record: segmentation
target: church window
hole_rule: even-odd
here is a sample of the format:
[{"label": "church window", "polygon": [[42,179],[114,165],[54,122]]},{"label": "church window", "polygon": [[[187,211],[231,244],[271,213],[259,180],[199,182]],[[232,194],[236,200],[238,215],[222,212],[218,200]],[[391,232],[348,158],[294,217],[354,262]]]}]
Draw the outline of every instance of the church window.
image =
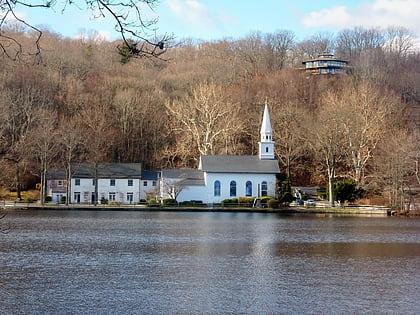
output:
[{"label": "church window", "polygon": [[266,153],[270,152],[269,151],[269,148],[267,146],[265,149]]},{"label": "church window", "polygon": [[251,181],[247,181],[246,184],[246,196],[252,196],[252,183]]},{"label": "church window", "polygon": [[221,185],[220,180],[219,182],[218,180],[214,182],[214,196],[220,196],[221,192]]},{"label": "church window", "polygon": [[231,181],[230,184],[230,196],[232,197],[236,197],[236,181]]},{"label": "church window", "polygon": [[261,185],[261,196],[267,196],[267,182],[265,181],[263,181]]}]

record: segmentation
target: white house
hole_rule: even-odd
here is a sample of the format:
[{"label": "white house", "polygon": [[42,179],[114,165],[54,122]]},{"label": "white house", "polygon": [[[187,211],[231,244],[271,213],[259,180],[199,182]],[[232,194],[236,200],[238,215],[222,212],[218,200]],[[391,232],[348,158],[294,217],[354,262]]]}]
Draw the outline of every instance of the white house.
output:
[{"label": "white house", "polygon": [[[94,164],[88,163],[72,163],[71,168],[70,192],[71,192],[70,203],[95,203],[96,191],[95,186],[97,177],[98,190],[97,188],[98,202],[105,201],[126,204],[132,204],[137,203],[146,198],[147,192],[156,191],[158,176],[158,172],[146,171],[141,171],[141,163],[99,163],[96,170]],[[52,201],[59,203],[67,194],[67,182],[65,169],[61,168],[59,169],[53,169],[48,172],[47,185],[47,195],[52,197]]]},{"label": "white house", "polygon": [[274,142],[272,136],[272,129],[269,115],[268,106],[266,105],[264,111],[260,133],[259,152],[258,156],[220,155],[205,155],[200,157],[198,169],[194,170],[166,169],[161,171],[160,185],[161,199],[171,198],[175,199],[179,202],[193,200],[200,200],[207,204],[218,203],[225,199],[240,197],[250,197],[275,196],[276,186],[276,175],[280,173],[278,162],[274,153]]}]

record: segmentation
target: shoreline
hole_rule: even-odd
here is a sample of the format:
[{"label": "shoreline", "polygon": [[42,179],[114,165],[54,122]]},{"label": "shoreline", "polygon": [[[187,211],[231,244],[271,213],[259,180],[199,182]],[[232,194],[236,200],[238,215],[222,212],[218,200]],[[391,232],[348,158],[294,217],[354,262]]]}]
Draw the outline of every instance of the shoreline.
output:
[{"label": "shoreline", "polygon": [[387,216],[396,215],[397,213],[383,207],[347,207],[343,208],[313,207],[286,207],[277,209],[265,208],[213,207],[151,207],[144,205],[111,206],[97,205],[56,205],[19,204],[14,204],[3,207],[6,210],[56,210],[63,211],[67,210],[76,211],[127,211],[160,212],[211,212],[220,213],[227,212],[231,213],[235,212],[240,213],[264,213],[287,214],[313,214],[317,215],[324,214],[347,215],[366,215]]}]

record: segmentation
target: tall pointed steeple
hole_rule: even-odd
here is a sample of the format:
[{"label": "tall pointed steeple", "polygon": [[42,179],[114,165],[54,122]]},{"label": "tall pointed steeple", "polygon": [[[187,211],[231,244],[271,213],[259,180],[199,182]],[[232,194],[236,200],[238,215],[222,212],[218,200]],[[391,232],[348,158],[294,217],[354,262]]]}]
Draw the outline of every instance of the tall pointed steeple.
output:
[{"label": "tall pointed steeple", "polygon": [[275,159],[274,150],[274,142],[272,139],[272,130],[267,102],[265,105],[263,117],[261,127],[260,133],[259,152],[259,158],[262,159]]}]

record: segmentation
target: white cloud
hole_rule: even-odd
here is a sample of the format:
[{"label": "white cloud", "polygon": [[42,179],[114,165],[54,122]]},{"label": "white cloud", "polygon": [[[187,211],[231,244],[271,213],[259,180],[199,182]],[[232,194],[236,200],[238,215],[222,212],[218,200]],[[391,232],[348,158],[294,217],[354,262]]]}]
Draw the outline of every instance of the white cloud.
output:
[{"label": "white cloud", "polygon": [[183,21],[187,23],[189,26],[194,27],[201,29],[210,30],[214,29],[217,25],[217,18],[212,15],[206,6],[199,2],[195,0],[167,0],[166,2],[171,11]]},{"label": "white cloud", "polygon": [[321,10],[308,13],[302,19],[303,25],[310,28],[333,28],[337,29],[350,28],[357,26],[374,27],[380,26],[385,27],[392,25],[397,26],[403,26],[420,36],[420,20],[419,16],[420,8],[420,1],[416,0],[375,0],[372,2],[366,2],[359,6],[354,8],[350,8],[345,6],[335,6],[331,8]]}]

